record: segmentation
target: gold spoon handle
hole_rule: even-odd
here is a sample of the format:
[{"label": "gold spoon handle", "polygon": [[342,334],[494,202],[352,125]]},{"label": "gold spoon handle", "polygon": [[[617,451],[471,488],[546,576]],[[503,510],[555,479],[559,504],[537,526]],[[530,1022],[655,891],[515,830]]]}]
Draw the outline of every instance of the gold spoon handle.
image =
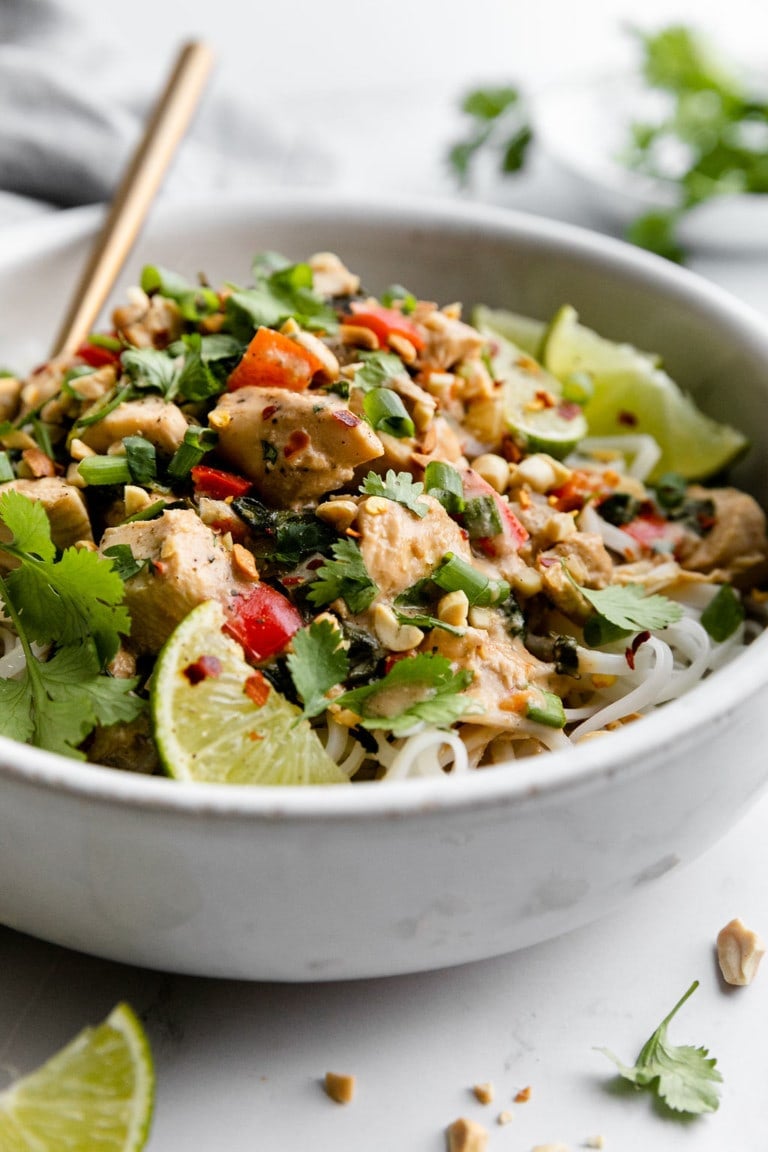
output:
[{"label": "gold spoon handle", "polygon": [[52,350],[51,356],[72,354],[86,338],[118,275],[142,226],[149,208],[196,108],[212,65],[212,55],[205,43],[193,41],[182,47],[172,72],[146,126],[136,150],[121,180],[89,259],[74,292],[71,303]]}]

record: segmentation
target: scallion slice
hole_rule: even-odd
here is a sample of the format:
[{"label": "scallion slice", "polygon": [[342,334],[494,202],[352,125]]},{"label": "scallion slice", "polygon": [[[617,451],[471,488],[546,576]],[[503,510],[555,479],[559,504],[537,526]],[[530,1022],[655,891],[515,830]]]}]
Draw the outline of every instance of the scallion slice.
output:
[{"label": "scallion slice", "polygon": [[375,388],[364,394],[363,401],[365,416],[375,431],[382,431],[398,438],[407,438],[415,435],[415,427],[399,395],[389,388]]},{"label": "scallion slice", "polygon": [[447,552],[440,564],[431,575],[431,579],[446,592],[463,590],[472,606],[493,606],[508,598],[511,591],[510,585],[503,579],[491,579],[453,552]]},{"label": "scallion slice", "polygon": [[535,722],[554,728],[564,728],[566,720],[562,699],[554,693],[542,689],[539,698],[528,699],[526,711],[527,718]]},{"label": "scallion slice", "polygon": [[440,461],[430,461],[425,471],[424,483],[425,491],[439,501],[450,514],[463,512],[465,505],[463,483],[458,470],[451,465]]},{"label": "scallion slice", "polygon": [[498,535],[503,531],[503,527],[497,503],[493,498],[486,496],[474,497],[467,501],[464,510],[464,524],[471,539],[488,538]]},{"label": "scallion slice", "polygon": [[214,429],[190,426],[185,433],[183,442],[176,451],[167,467],[168,475],[175,479],[184,479],[190,472],[217,443],[218,439],[218,434]]},{"label": "scallion slice", "polygon": [[127,456],[122,455],[97,455],[85,457],[78,465],[78,472],[89,486],[103,486],[124,484],[133,482]]},{"label": "scallion slice", "polygon": [[6,451],[0,451],[0,484],[14,479],[14,473],[10,458]]}]

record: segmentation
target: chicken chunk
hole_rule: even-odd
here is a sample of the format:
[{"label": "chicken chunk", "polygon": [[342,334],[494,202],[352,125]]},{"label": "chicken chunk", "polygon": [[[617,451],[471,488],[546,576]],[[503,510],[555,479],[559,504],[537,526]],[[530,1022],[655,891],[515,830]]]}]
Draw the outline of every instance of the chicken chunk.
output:
[{"label": "chicken chunk", "polygon": [[131,616],[131,644],[138,652],[157,652],[176,626],[195,606],[212,598],[226,605],[234,596],[247,593],[253,585],[240,570],[233,566],[232,555],[215,533],[203,523],[193,510],[167,510],[157,519],[145,522],[137,521],[106,529],[100,544],[100,552],[116,545],[128,545],[136,561],[150,561],[125,583],[126,604]]},{"label": "chicken chunk", "polygon": [[425,495],[418,500],[427,506],[427,514],[421,519],[402,505],[390,500],[374,497],[364,500],[359,507],[356,526],[360,534],[359,545],[368,572],[379,588],[382,599],[391,599],[433,571],[449,551],[471,562],[472,558],[466,535],[451,518],[439,502],[432,497]]},{"label": "chicken chunk", "polygon": [[694,485],[688,488],[688,496],[693,499],[710,500],[714,503],[714,524],[703,537],[689,536],[678,549],[677,554],[683,569],[710,574],[738,586],[753,585],[765,579],[768,574],[768,541],[766,537],[766,520],[764,512],[751,496],[734,488],[709,489]]},{"label": "chicken chunk", "polygon": [[164,348],[180,337],[185,325],[179,308],[175,301],[159,294],[149,297],[137,294],[137,298],[125,306],[115,309],[113,316],[116,334],[132,346]]},{"label": "chicken chunk", "polygon": [[302,392],[247,386],[225,394],[219,400],[210,422],[219,430],[219,450],[223,458],[240,473],[249,478],[266,501],[282,508],[301,508],[340,488],[352,479],[357,466],[382,455],[382,444],[369,425],[351,412],[338,397],[321,392]]},{"label": "chicken chunk", "polygon": [[[41,502],[50,522],[52,540],[59,549],[65,549],[80,541],[93,542],[92,530],[83,496],[79,490],[58,477],[43,477],[35,479],[17,479],[0,484],[0,494],[13,489],[33,500]],[[10,540],[10,534],[0,523],[0,538]]]},{"label": "chicken chunk", "polygon": [[585,619],[591,611],[589,604],[574,585],[574,583],[590,589],[603,589],[611,582],[613,571],[613,562],[598,534],[577,532],[550,549],[539,553],[536,563],[541,576],[545,593],[565,614],[576,619]]},{"label": "chicken chunk", "polygon": [[101,419],[88,426],[81,432],[80,439],[97,453],[104,453],[114,444],[118,443],[128,436],[142,436],[167,455],[172,455],[183,441],[188,425],[183,413],[176,405],[158,396],[151,395],[140,399],[123,402]]},{"label": "chicken chunk", "polygon": [[414,317],[419,323],[426,340],[425,347],[419,357],[420,362],[432,369],[447,370],[466,358],[478,353],[485,343],[485,338],[473,327],[439,309],[435,309],[422,316],[417,309]]}]

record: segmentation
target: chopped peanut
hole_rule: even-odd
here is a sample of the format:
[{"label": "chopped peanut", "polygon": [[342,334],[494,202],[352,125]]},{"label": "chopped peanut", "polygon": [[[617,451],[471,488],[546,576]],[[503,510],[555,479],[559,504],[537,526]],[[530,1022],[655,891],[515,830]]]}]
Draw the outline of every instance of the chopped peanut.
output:
[{"label": "chopped peanut", "polygon": [[532,1090],[530,1086],[526,1086],[517,1092],[513,1100],[517,1103],[522,1103],[526,1102],[530,1099]]},{"label": "chopped peanut", "polygon": [[239,543],[234,543],[232,550],[232,554],[233,566],[239,571],[240,575],[255,582],[259,580],[259,574],[253,553]]},{"label": "chopped peanut", "polygon": [[504,1126],[512,1122],[513,1118],[513,1114],[511,1110],[506,1109],[499,1113],[497,1120],[497,1124],[500,1126]]},{"label": "chopped peanut", "polygon": [[492,1082],[478,1083],[473,1088],[474,1094],[479,1103],[486,1105],[492,1103],[494,1098],[494,1090]]},{"label": "chopped peanut", "polygon": [[448,1152],[484,1152],[487,1146],[488,1132],[483,1126],[472,1120],[463,1117],[454,1121],[447,1130]]},{"label": "chopped peanut", "polygon": [[719,965],[724,979],[729,985],[740,986],[748,985],[755,977],[761,960],[765,952],[765,945],[758,935],[746,927],[740,919],[735,918],[723,927],[717,936],[717,953]]},{"label": "chopped peanut", "polygon": [[326,1072],[324,1083],[326,1094],[338,1104],[347,1104],[352,1101],[357,1081],[353,1075]]}]

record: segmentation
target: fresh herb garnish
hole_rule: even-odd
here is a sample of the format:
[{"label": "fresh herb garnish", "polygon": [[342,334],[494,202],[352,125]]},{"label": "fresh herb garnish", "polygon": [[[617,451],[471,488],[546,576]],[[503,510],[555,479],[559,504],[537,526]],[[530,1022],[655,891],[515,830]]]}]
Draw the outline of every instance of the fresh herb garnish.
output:
[{"label": "fresh herb garnish", "polygon": [[430,461],[425,470],[424,486],[427,492],[441,503],[449,514],[461,513],[465,506],[463,483],[460,473],[451,465],[441,461]]},{"label": "fresh herb garnish", "polygon": [[576,584],[579,591],[600,616],[616,627],[628,631],[651,631],[664,628],[683,617],[682,606],[662,595],[646,595],[643,586],[635,584],[613,585],[601,590],[588,589]]},{"label": "fresh herb garnish", "polygon": [[423,494],[424,487],[423,483],[414,481],[409,472],[397,472],[389,468],[384,478],[373,472],[369,472],[358,490],[362,493],[373,496],[379,496],[401,504],[415,514],[420,519],[425,517],[429,509],[427,504],[418,498]]},{"label": "fresh herb garnish", "polygon": [[469,125],[464,136],[451,146],[448,155],[449,166],[462,185],[468,184],[477,155],[481,152],[490,152],[494,158],[494,163],[502,173],[517,172],[523,167],[529,145],[533,137],[532,129],[528,121],[520,90],[512,86],[478,88],[466,93],[461,104],[461,111],[468,119]]},{"label": "fresh herb garnish", "polygon": [[180,369],[180,364],[176,357],[172,357],[168,352],[153,348],[127,348],[122,355],[122,368],[134,388],[143,391],[156,391],[165,396],[174,394]]},{"label": "fresh herb garnish", "polygon": [[371,604],[377,593],[378,589],[368,573],[358,545],[352,539],[339,539],[331,546],[334,559],[325,561],[317,570],[308,592],[308,599],[317,606],[323,606],[339,598],[343,599],[353,614],[365,611]]},{"label": "fresh herb garnish", "polygon": [[256,259],[253,270],[256,283],[250,288],[235,288],[227,297],[225,303],[225,331],[247,344],[259,326],[278,328],[291,317],[302,327],[310,330],[335,331],[338,325],[335,311],[313,288],[313,271],[307,263],[280,263],[281,258],[275,254],[269,254],[269,259]]},{"label": "fresh herb garnish", "polygon": [[372,389],[386,387],[390,381],[404,374],[405,368],[403,361],[393,353],[376,351],[378,352],[361,352],[362,363],[354,372],[353,385],[366,392]]},{"label": "fresh herb garnish", "polygon": [[103,554],[112,561],[112,568],[124,582],[132,578],[144,569],[150,562],[148,558],[137,560],[128,544],[116,544],[104,549]]},{"label": "fresh herb garnish", "polygon": [[399,395],[390,388],[373,388],[363,395],[363,408],[366,418],[375,431],[383,432],[401,439],[415,436],[415,426]]},{"label": "fresh herb garnish", "polygon": [[719,1105],[718,1089],[713,1086],[723,1080],[716,1066],[716,1058],[710,1058],[707,1049],[688,1046],[672,1046],[667,1039],[668,1025],[681,1007],[698,987],[698,980],[694,982],[642,1048],[633,1066],[627,1066],[605,1047],[598,1049],[616,1064],[621,1076],[642,1088],[650,1088],[673,1111],[694,1115],[716,1111]]},{"label": "fresh herb garnish", "polygon": [[342,632],[328,619],[314,621],[307,627],[299,629],[292,637],[292,649],[287,658],[287,664],[297,692],[303,703],[304,715],[311,718],[324,711],[329,703],[326,693],[346,679],[349,663]]},{"label": "fresh herb garnish", "polygon": [[382,679],[350,691],[337,698],[336,703],[360,716],[360,724],[367,729],[387,729],[395,735],[402,735],[422,723],[437,727],[450,727],[473,703],[464,693],[464,689],[471,683],[472,673],[466,670],[453,671],[450,661],[440,654],[420,653],[397,661]]},{"label": "fresh herb garnish", "polygon": [[[25,653],[25,666],[19,678],[0,680],[0,731],[8,737],[77,758],[84,758],[78,747],[95,726],[133,720],[144,707],[142,700],[130,694],[138,681],[107,676],[101,671],[117,650],[121,635],[128,635],[131,621],[123,604],[124,586],[109,560],[87,550],[69,548],[58,559],[43,506],[12,490],[0,496],[0,517],[13,537],[0,547],[20,564],[0,581],[0,596]],[[54,645],[53,653],[47,661],[38,659],[32,644]]]},{"label": "fresh herb garnish", "polygon": [[415,625],[416,627],[430,629],[439,629],[458,636],[464,635],[465,629],[457,626],[451,625],[431,615],[417,611],[405,611],[394,609],[395,615],[399,623]]},{"label": "fresh herb garnish", "polygon": [[745,617],[745,608],[737,593],[730,584],[723,584],[704,610],[701,616],[701,624],[716,643],[721,643],[730,637],[742,623]]}]

